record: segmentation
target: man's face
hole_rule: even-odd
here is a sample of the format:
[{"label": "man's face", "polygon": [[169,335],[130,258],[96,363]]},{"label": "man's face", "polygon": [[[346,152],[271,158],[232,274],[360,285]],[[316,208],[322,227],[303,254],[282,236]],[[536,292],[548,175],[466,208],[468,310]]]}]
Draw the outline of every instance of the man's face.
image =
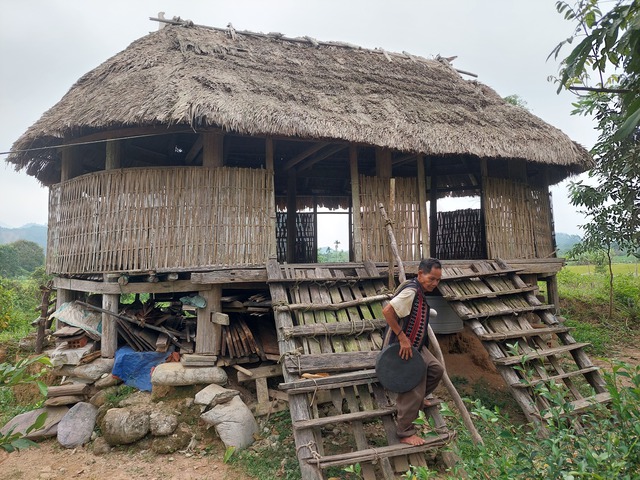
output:
[{"label": "man's face", "polygon": [[418,273],[417,278],[423,290],[427,292],[432,292],[438,285],[440,281],[442,274],[441,268],[433,267],[430,272],[426,273],[419,270]]}]

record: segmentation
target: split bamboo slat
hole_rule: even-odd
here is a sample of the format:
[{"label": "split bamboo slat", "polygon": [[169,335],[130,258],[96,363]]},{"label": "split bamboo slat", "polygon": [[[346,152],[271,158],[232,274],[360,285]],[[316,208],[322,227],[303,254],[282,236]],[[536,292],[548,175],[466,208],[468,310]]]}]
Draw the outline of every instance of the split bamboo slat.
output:
[{"label": "split bamboo slat", "polygon": [[[285,382],[280,387],[289,396],[292,419],[301,469],[307,469],[307,478],[324,478],[322,470],[331,466],[361,463],[363,479],[372,480],[382,478],[390,480],[409,469],[409,455],[414,466],[424,464],[424,452],[445,445],[452,438],[450,433],[439,434],[432,443],[417,449],[400,443],[395,432],[393,403],[379,384],[372,369],[382,344],[382,331],[386,324],[382,315],[382,302],[388,292],[383,280],[374,263],[311,266],[307,265],[279,265],[270,259],[267,268],[280,344]],[[336,446],[327,444],[321,426],[348,422],[356,451],[335,452]],[[318,409],[317,402],[320,393],[325,393],[331,401],[331,408]],[[345,305],[341,308],[326,309],[323,305]],[[380,433],[386,437],[387,445],[381,445]],[[379,423],[379,428],[367,428],[371,422]],[[305,379],[305,375],[317,375],[317,378]],[[306,304],[306,308],[286,308]],[[334,454],[324,454],[330,447]]]},{"label": "split bamboo slat", "polygon": [[550,200],[546,189],[537,188],[530,185],[509,180],[489,177],[485,179],[484,191],[485,199],[485,218],[487,249],[488,258],[545,258],[553,255],[553,248],[551,214]]},{"label": "split bamboo slat", "polygon": [[51,187],[49,201],[49,239],[47,251],[47,271],[59,274],[162,270],[207,266],[264,265],[272,242],[271,208],[273,204],[273,182],[267,170],[232,168],[181,167],[177,168],[136,168],[112,170],[79,177]]},{"label": "split bamboo slat", "polygon": [[377,177],[360,176],[360,194],[362,225],[361,229],[363,250],[369,260],[382,262],[388,260],[388,242],[384,222],[378,211],[378,203],[383,203],[394,225],[394,229],[397,233],[397,240],[400,256],[408,261],[421,260],[420,206],[416,178],[395,178],[395,198],[393,207],[389,208],[390,190],[390,180]]},{"label": "split bamboo slat", "polygon": [[536,387],[554,382],[565,403],[570,403],[578,409],[590,403],[603,403],[608,401],[603,380],[584,352],[585,343],[577,343],[569,333],[570,329],[562,326],[552,312],[552,306],[543,304],[534,294],[535,290],[526,284],[511,267],[499,261],[477,261],[465,267],[443,267],[443,279],[438,288],[452,308],[467,324],[483,343],[498,371],[502,376],[529,421],[540,422],[553,406],[544,396],[537,393]]}]

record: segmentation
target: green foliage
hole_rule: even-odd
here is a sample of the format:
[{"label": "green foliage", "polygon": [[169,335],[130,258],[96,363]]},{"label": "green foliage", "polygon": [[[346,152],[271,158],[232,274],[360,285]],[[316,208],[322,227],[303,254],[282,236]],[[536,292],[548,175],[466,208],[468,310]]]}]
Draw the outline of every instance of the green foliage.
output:
[{"label": "green foliage", "polygon": [[523,98],[516,94],[512,94],[507,96],[502,99],[506,101],[506,102],[524,109],[528,111],[530,110],[527,103]]},{"label": "green foliage", "polygon": [[223,463],[229,463],[230,460],[236,451],[236,447],[231,446],[226,448],[223,458]]},{"label": "green foliage", "polygon": [[329,247],[323,248],[318,248],[317,253],[318,263],[328,263],[349,262],[349,252],[342,250],[334,250]]},{"label": "green foliage", "polygon": [[106,403],[113,406],[118,406],[118,404],[132,394],[138,390],[133,387],[122,384],[117,387],[117,388],[113,393],[109,393],[106,397]]},{"label": "green foliage", "polygon": [[[9,279],[0,276],[0,339],[15,338],[20,338],[26,335],[31,329],[30,323],[37,316],[35,310],[38,305],[40,300],[39,283],[32,278],[22,279]],[[34,275],[38,274],[34,271]]]},{"label": "green foliage", "polygon": [[595,406],[579,418],[588,435],[578,435],[572,425],[563,419],[567,407],[560,398],[558,387],[551,384],[541,388],[539,393],[552,403],[551,416],[546,425],[546,435],[541,434],[541,426],[531,425],[515,425],[496,408],[488,409],[479,401],[469,402],[472,415],[484,441],[484,445],[474,445],[469,435],[458,416],[450,417],[450,421],[458,422],[457,429],[459,433],[456,449],[462,460],[450,473],[449,479],[460,478],[463,470],[470,480],[491,478],[496,480],[520,478],[574,479],[579,478],[608,479],[612,478],[629,479],[638,478],[640,471],[640,367],[617,363],[612,374],[606,376],[607,386],[612,398],[610,410],[600,406]]},{"label": "green foliage", "polygon": [[345,472],[351,474],[350,478],[360,479],[364,478],[362,476],[362,471],[361,466],[359,463],[355,463],[357,464],[347,466],[342,470]]},{"label": "green foliage", "polygon": [[[38,357],[27,358],[19,360],[15,365],[8,363],[0,363],[0,405],[4,406],[4,402],[11,399],[11,387],[22,384],[35,383],[38,387],[43,397],[47,395],[47,385],[38,379],[48,371],[44,368],[35,373],[31,373],[33,365],[40,364],[46,367],[52,367],[50,360],[44,356],[36,356]],[[18,432],[14,432],[12,427],[6,434],[0,436],[0,448],[10,452],[36,445],[30,440],[23,438],[22,434]],[[38,416],[34,423],[27,430],[27,434],[42,427],[46,419],[46,412]]]},{"label": "green foliage", "polygon": [[43,249],[36,243],[24,240],[19,240],[10,244],[0,245],[0,275],[12,278],[27,276],[40,267],[44,265],[45,258]]},{"label": "green foliage", "polygon": [[[592,150],[596,166],[589,173],[591,179],[589,183],[579,181],[571,185],[571,201],[590,221],[583,226],[585,233],[580,250],[587,251],[601,248],[607,250],[616,242],[629,255],[638,255],[640,248],[640,100],[637,93],[640,89],[640,0],[618,0],[603,13],[597,0],[579,0],[573,6],[563,0],[555,3],[559,12],[576,24],[574,35],[557,46],[551,54],[557,57],[562,48],[576,39],[581,40],[563,61],[558,82],[560,87],[589,92],[576,100],[574,113],[594,117],[600,137]],[[595,85],[591,85],[591,71],[595,74]]]}]

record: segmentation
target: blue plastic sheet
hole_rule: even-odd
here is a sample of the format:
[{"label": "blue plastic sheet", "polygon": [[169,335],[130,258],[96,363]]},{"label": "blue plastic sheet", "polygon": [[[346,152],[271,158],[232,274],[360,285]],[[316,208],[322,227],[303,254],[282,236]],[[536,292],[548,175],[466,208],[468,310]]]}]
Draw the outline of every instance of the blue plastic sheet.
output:
[{"label": "blue plastic sheet", "polygon": [[172,347],[169,351],[161,353],[155,352],[137,352],[128,346],[123,346],[116,351],[114,365],[112,370],[112,374],[120,379],[127,385],[142,391],[151,391],[152,387],[151,382],[151,372],[154,367],[164,362],[173,351]]}]

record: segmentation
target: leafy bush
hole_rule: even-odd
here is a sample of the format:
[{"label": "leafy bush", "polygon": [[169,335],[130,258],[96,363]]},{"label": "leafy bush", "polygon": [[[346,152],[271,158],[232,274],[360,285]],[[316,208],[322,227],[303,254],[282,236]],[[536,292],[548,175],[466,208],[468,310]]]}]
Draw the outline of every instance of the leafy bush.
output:
[{"label": "leafy bush", "polygon": [[[557,401],[550,411],[551,415],[545,425],[515,425],[500,412],[499,408],[488,409],[479,401],[471,402],[471,412],[484,441],[484,445],[474,445],[459,417],[443,406],[443,414],[451,418],[459,433],[456,449],[462,461],[450,473],[449,479],[462,478],[463,472],[469,480],[490,478],[496,480],[520,478],[536,478],[572,480],[579,478],[606,479],[640,479],[640,367],[617,362],[614,366],[612,373],[605,376],[612,400],[609,409],[600,405],[595,405],[587,412],[580,415],[580,427],[585,433],[579,434],[577,427],[566,419],[570,406]],[[553,385],[548,385],[546,391],[537,392],[553,402],[557,397]],[[430,478],[425,467],[413,467],[413,478]]]}]

